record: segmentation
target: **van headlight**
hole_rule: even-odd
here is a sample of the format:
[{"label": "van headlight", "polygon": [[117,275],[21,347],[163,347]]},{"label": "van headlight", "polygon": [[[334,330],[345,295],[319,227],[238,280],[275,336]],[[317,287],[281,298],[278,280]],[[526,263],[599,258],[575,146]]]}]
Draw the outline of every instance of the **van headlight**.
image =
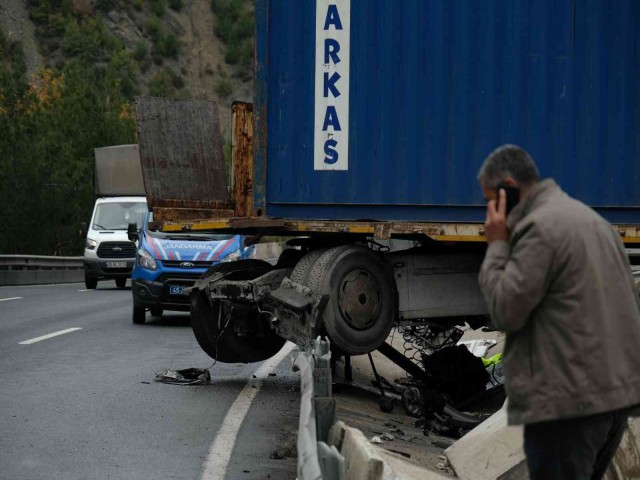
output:
[{"label": "van headlight", "polygon": [[242,254],[240,250],[235,250],[229,254],[220,261],[220,263],[223,263],[232,262],[240,259]]},{"label": "van headlight", "polygon": [[140,249],[138,253],[138,264],[142,267],[149,270],[157,270],[157,264],[155,260],[146,250]]},{"label": "van headlight", "polygon": [[95,240],[87,238],[85,246],[86,249],[93,250],[96,248],[97,244],[97,243]]}]

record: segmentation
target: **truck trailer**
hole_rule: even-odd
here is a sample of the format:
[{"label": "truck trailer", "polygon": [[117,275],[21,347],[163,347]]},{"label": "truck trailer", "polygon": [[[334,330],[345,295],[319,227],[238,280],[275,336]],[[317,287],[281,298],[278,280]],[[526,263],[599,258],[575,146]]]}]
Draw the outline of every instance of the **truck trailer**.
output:
[{"label": "truck trailer", "polygon": [[[223,362],[258,361],[274,354],[287,339],[304,346],[318,335],[327,335],[336,351],[355,356],[382,347],[394,325],[413,326],[433,335],[461,324],[484,325],[487,311],[476,281],[485,250],[483,224],[486,208],[475,176],[482,162],[493,149],[505,143],[518,144],[530,152],[544,177],[554,177],[566,192],[589,205],[610,222],[628,247],[640,243],[640,97],[637,80],[640,76],[640,3],[630,0],[477,2],[362,0],[300,2],[296,0],[256,0],[255,102],[234,104],[229,189],[206,187],[222,168],[185,155],[171,157],[157,145],[157,132],[169,130],[155,124],[155,134],[137,113],[143,170],[157,189],[148,199],[156,228],[168,232],[213,232],[243,234],[252,242],[267,234],[293,238],[275,266],[255,260],[231,262],[209,269],[190,291],[192,325],[198,342],[209,355]],[[207,114],[184,117],[175,114],[164,117],[179,132],[199,130],[206,142]],[[181,133],[174,142],[175,146],[187,138]]]}]

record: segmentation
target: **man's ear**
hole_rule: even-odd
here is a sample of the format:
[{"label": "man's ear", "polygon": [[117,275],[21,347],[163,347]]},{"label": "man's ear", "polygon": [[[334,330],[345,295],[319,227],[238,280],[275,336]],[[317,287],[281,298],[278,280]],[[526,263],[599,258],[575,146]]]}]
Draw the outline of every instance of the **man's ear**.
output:
[{"label": "man's ear", "polygon": [[501,182],[500,181],[501,185],[505,185],[514,187],[518,187],[519,186],[515,179],[514,179],[511,177],[505,177]]}]

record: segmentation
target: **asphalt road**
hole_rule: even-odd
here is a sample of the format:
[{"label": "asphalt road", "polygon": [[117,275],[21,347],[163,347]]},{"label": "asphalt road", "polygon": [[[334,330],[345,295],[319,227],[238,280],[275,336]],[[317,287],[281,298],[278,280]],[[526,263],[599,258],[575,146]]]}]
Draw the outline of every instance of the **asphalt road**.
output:
[{"label": "asphalt road", "polygon": [[[144,326],[131,324],[131,289],[117,289],[112,282],[104,282],[94,291],[86,291],[83,284],[0,288],[0,479],[207,479],[294,479],[296,475],[295,443],[299,410],[299,380],[286,357],[261,383],[236,436],[228,433],[216,442],[218,452],[210,452],[226,416],[238,417],[235,406],[242,393],[260,364],[217,364],[211,368],[212,385],[180,386],[153,382],[155,373],[165,368],[209,367],[212,361],[198,346],[190,330],[188,314],[167,312],[163,317],[149,318]],[[205,472],[205,465],[231,445],[236,440],[225,468]],[[70,329],[79,329],[30,343],[23,342]]]}]

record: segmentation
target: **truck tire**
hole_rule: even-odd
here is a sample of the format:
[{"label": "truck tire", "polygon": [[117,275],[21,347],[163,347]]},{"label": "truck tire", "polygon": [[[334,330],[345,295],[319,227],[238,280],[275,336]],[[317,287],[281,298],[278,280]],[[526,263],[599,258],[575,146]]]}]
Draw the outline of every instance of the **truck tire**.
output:
[{"label": "truck tire", "polygon": [[[210,302],[204,289],[191,292],[191,325],[198,344],[211,358],[224,363],[251,363],[268,359],[277,353],[285,343],[284,339],[278,336],[265,319],[260,316],[257,309],[245,309],[234,311],[233,316],[227,325],[218,325],[218,317],[227,320],[226,312],[221,312],[225,307],[221,301]],[[217,265],[208,270],[205,274],[210,277],[217,273],[227,273],[249,269],[259,269],[271,267],[267,262],[259,260],[245,260]],[[240,336],[235,333],[233,327],[233,320],[241,316],[249,316],[245,319],[250,323],[265,322],[259,325],[262,331],[260,336],[244,335]],[[260,271],[246,274],[256,276]]]},{"label": "truck tire", "polygon": [[127,280],[126,278],[116,278],[115,281],[117,287],[120,288],[125,288]]},{"label": "truck tire", "polygon": [[302,285],[307,286],[307,280],[310,272],[312,268],[315,263],[320,257],[323,254],[328,250],[326,249],[319,249],[310,252],[303,257],[296,265],[290,277],[291,280]]},{"label": "truck tire", "polygon": [[329,300],[323,318],[323,325],[333,344],[346,353],[353,355],[366,354],[376,349],[385,341],[395,321],[398,303],[396,286],[389,266],[372,251],[363,246],[349,245],[334,248],[326,252],[317,260],[309,273],[307,286],[319,293],[329,295]]},{"label": "truck tire", "polygon": [[87,277],[85,274],[85,285],[86,289],[95,289],[97,288],[98,280],[95,278]]},{"label": "truck tire", "polygon": [[135,324],[144,324],[145,322],[146,317],[145,308],[134,305],[132,311],[132,322]]}]

